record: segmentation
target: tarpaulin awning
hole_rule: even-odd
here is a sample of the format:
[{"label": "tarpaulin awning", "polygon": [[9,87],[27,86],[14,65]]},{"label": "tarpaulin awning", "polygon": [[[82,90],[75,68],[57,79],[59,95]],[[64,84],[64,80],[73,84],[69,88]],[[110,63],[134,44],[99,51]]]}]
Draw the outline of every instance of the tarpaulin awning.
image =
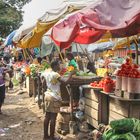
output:
[{"label": "tarpaulin awning", "polygon": [[32,48],[40,46],[41,38],[53,25],[61,19],[65,17],[68,14],[81,9],[82,8],[90,4],[91,4],[91,0],[87,0],[86,2],[83,0],[81,0],[81,3],[80,0],[76,1],[75,2],[71,0],[70,2],[68,1],[63,2],[61,6],[55,9],[50,10],[45,13],[39,20],[37,23],[37,25],[33,28],[31,32],[29,32],[24,38],[19,41],[18,42],[18,47],[25,48]]},{"label": "tarpaulin awning", "polygon": [[75,9],[74,7],[67,7],[67,11],[64,7],[63,11],[62,8],[60,12],[59,10],[57,14],[57,11],[52,11],[51,13],[47,13],[41,17],[39,21],[37,23],[33,30],[22,39],[18,42],[18,47],[25,48],[32,48],[39,47],[41,43],[42,36],[47,32],[49,31],[51,27],[55,25],[64,15],[72,12],[76,10]]},{"label": "tarpaulin awning", "polygon": [[[131,43],[133,40],[136,39],[136,36],[129,37],[129,40],[128,40],[128,38],[119,38],[114,40],[115,44],[113,48],[115,50],[115,49],[120,49],[120,48],[123,48],[127,46],[129,46],[129,42]],[[128,41],[129,41],[129,42]]]},{"label": "tarpaulin awning", "polygon": [[111,42],[105,42],[96,44],[92,44],[88,45],[87,50],[89,52],[97,52],[104,51],[108,49],[111,49],[115,44],[116,43],[109,41]]},{"label": "tarpaulin awning", "polygon": [[16,32],[16,30],[15,30],[12,32],[7,36],[5,41],[4,42],[4,46],[8,46],[13,44],[13,37],[15,36]]},{"label": "tarpaulin awning", "polygon": [[34,29],[35,25],[30,26],[29,27],[27,26],[22,26],[18,29],[17,30],[12,40],[13,40],[14,43],[18,43],[19,41],[20,40],[26,35]]},{"label": "tarpaulin awning", "polygon": [[104,51],[108,49],[111,49],[115,44],[116,43],[112,41],[108,41],[108,42],[97,43],[87,44],[81,44],[73,43],[71,44],[72,48],[71,47],[72,52],[77,52],[84,53],[83,50],[84,52],[86,48],[88,52],[97,52]]},{"label": "tarpaulin awning", "polygon": [[44,36],[42,37],[41,50],[41,57],[43,57],[49,55],[53,52],[54,44],[52,41],[52,39],[48,36]]},{"label": "tarpaulin awning", "polygon": [[96,34],[92,33],[92,35],[91,35],[93,38],[98,36],[98,34],[100,38],[106,31],[110,31],[112,35],[112,37],[124,37],[134,35],[140,32],[140,4],[139,0],[119,0],[115,1],[111,0],[100,0],[89,6],[70,16],[62,22],[55,25],[52,30],[52,37],[56,43],[60,45],[62,44],[64,47],[74,41],[74,42],[83,43],[89,44],[94,42],[97,40],[91,39],[93,40],[87,39],[91,37],[89,36],[88,36],[83,39],[87,40],[84,42],[82,39],[74,40],[80,36],[79,32],[80,33],[83,26],[86,28],[94,30],[98,33]]}]

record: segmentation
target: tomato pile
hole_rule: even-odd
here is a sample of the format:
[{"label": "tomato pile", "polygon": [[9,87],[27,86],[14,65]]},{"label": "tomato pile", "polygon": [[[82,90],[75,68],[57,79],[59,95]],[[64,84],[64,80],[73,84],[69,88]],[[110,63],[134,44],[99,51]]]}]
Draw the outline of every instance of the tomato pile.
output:
[{"label": "tomato pile", "polygon": [[126,59],[126,63],[124,65],[123,63],[120,70],[118,70],[117,75],[117,76],[121,76],[135,78],[140,78],[140,74],[139,67],[138,65],[134,64],[131,63],[130,59]]},{"label": "tomato pile", "polygon": [[101,88],[106,92],[112,92],[112,91],[115,87],[115,81],[113,80],[108,76],[105,78],[103,78],[100,82],[99,80],[99,84],[97,81],[95,81],[92,83],[90,83],[90,86],[97,88]]},{"label": "tomato pile", "polygon": [[60,72],[60,74],[61,76],[65,74],[67,71],[66,67],[65,69],[64,67]]}]

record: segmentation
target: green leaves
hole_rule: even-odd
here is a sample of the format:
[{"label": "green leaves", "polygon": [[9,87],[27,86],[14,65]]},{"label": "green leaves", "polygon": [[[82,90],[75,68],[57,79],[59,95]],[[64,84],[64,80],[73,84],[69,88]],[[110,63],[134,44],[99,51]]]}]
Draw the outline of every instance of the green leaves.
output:
[{"label": "green leaves", "polygon": [[26,3],[30,1],[31,0],[0,0],[0,37],[4,37],[3,38],[5,37],[14,30],[21,26],[21,23],[23,19],[22,18],[23,15],[21,14],[23,13],[21,9]]}]

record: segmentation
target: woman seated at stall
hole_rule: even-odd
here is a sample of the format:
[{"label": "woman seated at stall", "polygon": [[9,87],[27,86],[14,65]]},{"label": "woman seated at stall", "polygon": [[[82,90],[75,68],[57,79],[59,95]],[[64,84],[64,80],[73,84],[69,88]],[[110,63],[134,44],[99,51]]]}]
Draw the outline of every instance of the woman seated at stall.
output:
[{"label": "woman seated at stall", "polygon": [[73,69],[78,69],[78,65],[72,53],[67,53],[66,56],[69,61],[68,66],[73,66],[75,68]]}]

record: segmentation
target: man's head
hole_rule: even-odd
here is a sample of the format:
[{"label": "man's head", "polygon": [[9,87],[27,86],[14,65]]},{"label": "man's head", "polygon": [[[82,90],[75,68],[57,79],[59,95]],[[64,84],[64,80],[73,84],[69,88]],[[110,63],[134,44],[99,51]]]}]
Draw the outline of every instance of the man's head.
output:
[{"label": "man's head", "polygon": [[59,61],[56,60],[51,62],[51,66],[52,70],[56,72],[56,71],[60,71],[60,66]]},{"label": "man's head", "polygon": [[69,52],[69,53],[66,54],[66,56],[68,59],[69,60],[75,59],[74,58],[73,54]]}]

